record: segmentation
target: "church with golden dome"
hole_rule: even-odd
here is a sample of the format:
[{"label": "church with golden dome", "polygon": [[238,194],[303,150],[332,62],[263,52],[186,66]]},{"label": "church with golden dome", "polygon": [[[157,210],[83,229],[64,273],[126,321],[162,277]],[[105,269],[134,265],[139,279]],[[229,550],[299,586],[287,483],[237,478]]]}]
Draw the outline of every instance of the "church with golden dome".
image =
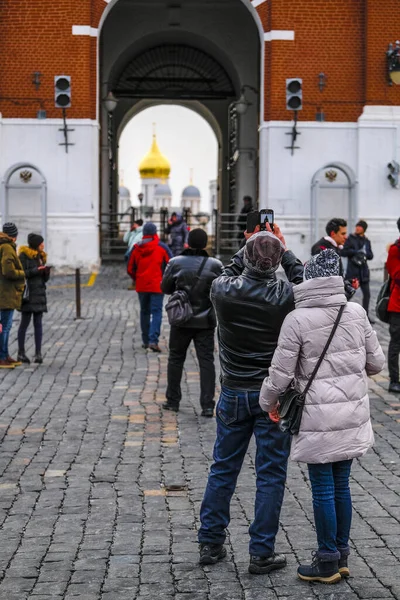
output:
[{"label": "church with golden dome", "polygon": [[155,212],[165,208],[169,211],[186,209],[190,209],[193,214],[198,214],[201,209],[201,194],[199,189],[193,185],[193,177],[191,173],[190,184],[183,190],[179,206],[173,206],[173,198],[169,180],[171,169],[170,163],[164,154],[161,152],[157,142],[157,137],[154,130],[152,144],[150,150],[141,161],[139,165],[143,198],[143,205],[152,208]]},{"label": "church with golden dome", "polygon": [[162,208],[170,209],[172,204],[172,194],[169,182],[169,178],[171,171],[171,167],[169,161],[160,151],[157,141],[156,133],[154,131],[152,144],[150,150],[139,164],[139,171],[142,185],[143,205],[151,207],[156,211]]}]

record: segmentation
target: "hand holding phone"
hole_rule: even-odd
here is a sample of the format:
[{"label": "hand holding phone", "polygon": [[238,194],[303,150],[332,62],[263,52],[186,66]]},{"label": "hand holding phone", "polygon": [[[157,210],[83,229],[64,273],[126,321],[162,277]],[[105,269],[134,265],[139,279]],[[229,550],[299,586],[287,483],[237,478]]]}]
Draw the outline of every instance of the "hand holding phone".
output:
[{"label": "hand holding phone", "polygon": [[261,232],[262,231],[266,231],[266,224],[268,223],[272,231],[274,231],[274,211],[271,209],[264,209],[259,212],[260,218],[260,222],[259,220]]}]

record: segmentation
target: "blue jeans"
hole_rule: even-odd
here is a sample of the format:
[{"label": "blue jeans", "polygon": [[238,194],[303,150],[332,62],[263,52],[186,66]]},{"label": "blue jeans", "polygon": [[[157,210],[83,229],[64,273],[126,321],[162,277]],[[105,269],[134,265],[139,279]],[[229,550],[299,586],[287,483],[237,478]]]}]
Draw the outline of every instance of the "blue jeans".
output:
[{"label": "blue jeans", "polygon": [[140,313],[140,320],[143,344],[158,344],[161,329],[163,301],[164,295],[156,293],[138,292],[141,310]]},{"label": "blue jeans", "polygon": [[4,360],[8,358],[9,354],[9,337],[12,325],[13,319],[14,310],[1,310],[0,315],[0,319],[2,326],[2,333],[0,333],[0,360]]},{"label": "blue jeans", "polygon": [[339,558],[339,551],[348,553],[349,538],[352,516],[352,506],[349,482],[352,460],[346,460],[333,463],[321,464],[308,464],[309,473],[313,497],[314,519],[317,533],[318,549],[318,554],[322,557],[333,559]]},{"label": "blue jeans", "polygon": [[217,408],[217,436],[214,448],[214,462],[211,469],[200,513],[201,525],[198,536],[199,542],[219,545],[225,543],[226,531],[230,521],[230,503],[249,443],[254,432],[256,443],[256,483],[255,516],[249,530],[250,538],[250,555],[266,557],[273,555],[276,535],[279,527],[279,520],[286,478],[287,462],[290,449],[290,436],[281,432],[276,424],[271,421],[261,410],[259,403],[259,391],[231,390],[223,387]]}]

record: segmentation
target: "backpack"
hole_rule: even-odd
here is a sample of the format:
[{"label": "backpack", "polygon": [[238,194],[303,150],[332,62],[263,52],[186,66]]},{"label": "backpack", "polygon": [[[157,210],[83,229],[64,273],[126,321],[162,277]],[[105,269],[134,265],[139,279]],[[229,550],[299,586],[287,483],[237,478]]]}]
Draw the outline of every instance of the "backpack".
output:
[{"label": "backpack", "polygon": [[170,325],[178,327],[183,325],[193,317],[193,309],[190,300],[190,296],[197,284],[200,278],[202,272],[209,257],[205,257],[202,262],[197,274],[194,282],[188,294],[185,290],[176,290],[171,296],[165,307]]},{"label": "backpack", "polygon": [[385,323],[389,323],[389,319],[390,315],[388,311],[388,306],[390,298],[391,292],[391,285],[392,281],[389,277],[383,284],[380,289],[377,299],[376,304],[376,315],[380,321]]}]

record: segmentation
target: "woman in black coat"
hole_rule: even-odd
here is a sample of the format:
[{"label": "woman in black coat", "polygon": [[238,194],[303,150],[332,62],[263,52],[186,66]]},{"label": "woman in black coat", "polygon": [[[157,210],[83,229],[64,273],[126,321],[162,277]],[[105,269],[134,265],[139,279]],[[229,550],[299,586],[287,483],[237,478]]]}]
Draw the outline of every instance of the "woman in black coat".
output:
[{"label": "woman in black coat", "polygon": [[46,284],[49,278],[50,268],[46,266],[47,256],[44,250],[44,241],[43,237],[37,234],[32,233],[28,235],[28,241],[29,247],[23,245],[19,251],[19,257],[25,272],[26,280],[26,286],[23,298],[21,310],[21,321],[18,333],[18,360],[29,365],[30,361],[25,352],[25,340],[27,331],[33,315],[35,342],[35,357],[34,362],[41,364],[43,361],[41,353],[42,337],[42,321],[43,313],[47,311]]}]

